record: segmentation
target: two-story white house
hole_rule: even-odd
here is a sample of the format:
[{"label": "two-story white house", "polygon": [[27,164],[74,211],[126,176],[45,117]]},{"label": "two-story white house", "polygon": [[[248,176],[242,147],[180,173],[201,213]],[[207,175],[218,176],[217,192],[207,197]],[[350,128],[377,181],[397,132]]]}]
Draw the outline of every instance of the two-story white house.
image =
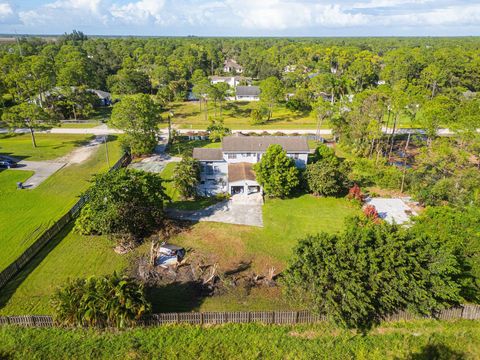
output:
[{"label": "two-story white house", "polygon": [[229,136],[223,138],[222,145],[220,149],[198,148],[194,148],[193,153],[193,157],[199,161],[201,166],[201,181],[198,190],[201,195],[208,196],[220,193],[241,194],[248,194],[261,192],[261,187],[257,182],[253,168],[253,164],[259,162],[268,147],[273,144],[278,144],[286,151],[288,156],[294,159],[296,166],[300,168],[304,168],[308,161],[309,148],[307,138],[302,136]]}]

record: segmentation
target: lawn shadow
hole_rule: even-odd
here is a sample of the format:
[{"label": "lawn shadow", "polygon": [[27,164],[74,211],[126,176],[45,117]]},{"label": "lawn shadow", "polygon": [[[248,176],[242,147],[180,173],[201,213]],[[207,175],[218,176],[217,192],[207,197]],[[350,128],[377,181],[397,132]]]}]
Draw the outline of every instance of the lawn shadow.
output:
[{"label": "lawn shadow", "polygon": [[70,222],[48,243],[43,247],[37,255],[33,257],[19,273],[11,280],[10,280],[2,290],[0,294],[0,309],[4,307],[15,293],[16,291],[21,285],[28,277],[42,262],[48,255],[66,236],[73,228],[75,222]]},{"label": "lawn shadow", "polygon": [[[461,360],[466,359],[465,353],[454,350],[447,346],[443,344],[426,344],[420,351],[416,353],[409,354],[404,360]],[[400,357],[395,359],[400,360]]]},{"label": "lawn shadow", "polygon": [[185,312],[198,311],[199,308],[208,294],[206,292],[203,285],[200,281],[192,281],[190,282],[176,282],[160,286],[149,287],[146,291],[147,299],[152,303],[152,313],[175,312]]}]

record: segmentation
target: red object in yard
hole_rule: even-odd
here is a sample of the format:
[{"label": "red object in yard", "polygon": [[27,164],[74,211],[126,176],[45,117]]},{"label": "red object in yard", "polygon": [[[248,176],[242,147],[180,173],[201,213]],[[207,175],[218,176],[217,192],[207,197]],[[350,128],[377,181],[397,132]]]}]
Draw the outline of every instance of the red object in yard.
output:
[{"label": "red object in yard", "polygon": [[350,187],[347,197],[349,199],[357,200],[361,202],[363,201],[363,197],[364,197],[360,188],[356,183],[351,189]]},{"label": "red object in yard", "polygon": [[368,205],[364,207],[363,212],[367,217],[373,220],[375,220],[379,218],[379,215],[374,205]]}]

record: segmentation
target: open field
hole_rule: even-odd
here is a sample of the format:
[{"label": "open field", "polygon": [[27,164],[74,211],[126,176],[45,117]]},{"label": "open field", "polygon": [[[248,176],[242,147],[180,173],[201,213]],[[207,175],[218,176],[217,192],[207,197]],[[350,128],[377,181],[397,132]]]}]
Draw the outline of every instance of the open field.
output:
[{"label": "open field", "polygon": [[32,329],[16,327],[0,327],[0,356],[9,359],[45,358],[52,359],[84,359],[88,358],[103,359],[134,359],[151,358],[174,359],[340,359],[379,359],[455,360],[480,358],[480,322],[462,320],[464,321],[425,321],[385,323],[365,336],[360,335],[325,324],[286,326],[277,325],[233,324],[206,327],[173,325],[150,328],[140,328],[121,331],[101,331],[77,329]]},{"label": "open field", "polygon": [[0,134],[0,155],[6,155],[26,160],[35,161],[51,160],[67,154],[77,147],[84,145],[94,137],[91,135],[69,134],[45,134],[37,133],[35,135],[37,147],[33,148],[30,134]]},{"label": "open field", "polygon": [[57,287],[61,285],[69,278],[86,277],[93,275],[109,274],[115,271],[123,271],[127,266],[129,257],[116,254],[113,250],[114,243],[105,237],[99,236],[93,237],[79,235],[72,231],[73,225],[69,225],[49,244],[45,247],[33,261],[1,291],[0,300],[0,314],[44,313],[49,312],[49,301],[51,295]]},{"label": "open field", "polygon": [[[258,102],[225,102],[222,113],[225,125],[233,130],[238,129],[255,129],[259,130],[280,129],[288,130],[297,129],[310,129],[315,130],[317,127],[317,119],[311,112],[297,112],[289,110],[283,105],[279,105],[274,109],[272,119],[262,125],[251,125],[250,111],[258,106]],[[173,124],[183,129],[206,129],[210,121],[206,120],[204,110],[200,111],[200,107],[198,102],[178,102],[170,105],[170,109],[162,115],[165,120],[171,110],[174,114],[172,120]],[[402,116],[396,126],[403,127],[418,127],[417,122],[413,123],[407,116]],[[215,118],[215,111],[213,104],[209,104],[207,119],[210,117]],[[326,129],[332,126],[327,120],[322,123],[322,128]],[[219,108],[217,108],[217,116],[219,116]],[[385,119],[388,117],[386,113]],[[394,125],[391,122],[390,126]]]},{"label": "open field", "polygon": [[[357,208],[345,199],[321,198],[306,195],[301,197],[287,200],[268,200],[264,208],[265,228],[257,228],[215,223],[197,223],[186,229],[180,234],[170,240],[171,243],[185,246],[191,256],[200,256],[212,263],[218,263],[221,272],[237,267],[241,262],[250,264],[248,270],[257,273],[264,273],[273,265],[278,273],[285,265],[298,239],[307,234],[322,231],[334,232],[342,229],[344,217],[360,212]],[[70,231],[65,231],[49,249],[44,250],[43,255],[23,271],[3,290],[0,299],[0,314],[25,314],[29,313],[50,314],[49,299],[56,286],[71,278],[120,271],[126,267],[132,257],[137,256],[148,251],[149,246],[148,242],[129,256],[121,256],[114,253],[112,243],[104,237],[85,237]],[[149,299],[157,312],[204,310],[262,310],[287,309],[288,305],[281,298],[279,288],[255,288],[247,293],[243,287],[235,288],[219,296],[196,298],[189,287],[176,284],[150,290]]]},{"label": "open field", "polygon": [[[332,198],[318,198],[308,195],[286,200],[267,200],[263,210],[264,228],[257,228],[235,225],[200,222],[168,241],[185,247],[193,257],[201,257],[211,264],[217,263],[221,272],[238,268],[240,264],[248,264],[245,273],[266,274],[271,267],[275,268],[277,274],[285,267],[297,241],[306,235],[322,231],[335,232],[342,229],[345,217],[359,213],[359,209],[347,200]],[[192,310],[213,311],[276,310],[289,308],[281,297],[279,288],[254,288],[248,291],[241,287],[233,288],[224,294],[193,301],[191,293],[186,288],[170,286],[164,289],[158,289],[150,296],[156,311],[188,311]]]},{"label": "open field", "polygon": [[[24,180],[30,175],[23,171],[13,170],[0,171],[0,192],[1,196],[0,219],[0,265],[0,271],[13,261],[47,228],[65,213],[77,200],[79,195],[89,186],[89,182],[93,175],[108,168],[105,157],[105,149],[102,145],[91,157],[82,164],[70,165],[61,169],[33,190],[16,190],[16,182]],[[109,142],[109,152],[111,165],[121,156],[121,150],[118,141]]]}]

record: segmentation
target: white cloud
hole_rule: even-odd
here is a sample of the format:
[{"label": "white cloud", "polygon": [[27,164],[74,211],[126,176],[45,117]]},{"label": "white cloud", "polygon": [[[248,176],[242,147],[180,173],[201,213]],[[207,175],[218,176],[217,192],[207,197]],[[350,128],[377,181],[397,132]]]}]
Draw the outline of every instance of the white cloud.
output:
[{"label": "white cloud", "polygon": [[[140,0],[41,0],[43,4],[21,9],[18,14],[25,29],[37,29],[41,32],[53,32],[47,29],[59,29],[63,32],[75,28],[86,30],[95,29],[105,33],[128,33],[137,29],[151,33],[170,30],[174,28],[181,31],[227,35],[287,33],[291,28],[292,33],[321,33],[321,29],[348,29],[354,27],[375,33],[375,29],[380,31],[384,29],[418,29],[446,27],[466,28],[475,26],[480,29],[480,4],[467,0],[346,0],[342,1],[324,0]],[[7,22],[3,19],[17,17],[15,8],[0,0],[0,24]]]},{"label": "white cloud", "polygon": [[166,24],[171,17],[164,11],[165,4],[165,0],[141,0],[136,2],[132,2],[122,5],[113,4],[113,5],[110,11],[112,17],[126,23],[138,24],[139,23],[143,24],[152,20],[158,24]]},{"label": "white cloud", "polygon": [[0,2],[0,24],[15,23],[18,19],[12,7],[9,3]]},{"label": "white cloud", "polygon": [[340,27],[345,27],[361,25],[368,22],[369,16],[364,14],[358,13],[354,14],[347,11],[339,5],[319,4],[308,2],[301,2],[285,0],[266,0],[259,2],[252,0],[248,0],[240,2],[232,0],[225,1],[235,14],[240,17],[242,25],[247,28],[254,29],[277,30],[282,30],[290,28],[302,28],[311,26]]},{"label": "white cloud", "polygon": [[23,23],[27,25],[47,25],[52,22],[59,23],[69,23],[71,28],[79,27],[83,24],[92,24],[100,22],[105,24],[107,20],[106,11],[106,3],[102,0],[58,0],[27,11],[20,11],[19,16]]}]

